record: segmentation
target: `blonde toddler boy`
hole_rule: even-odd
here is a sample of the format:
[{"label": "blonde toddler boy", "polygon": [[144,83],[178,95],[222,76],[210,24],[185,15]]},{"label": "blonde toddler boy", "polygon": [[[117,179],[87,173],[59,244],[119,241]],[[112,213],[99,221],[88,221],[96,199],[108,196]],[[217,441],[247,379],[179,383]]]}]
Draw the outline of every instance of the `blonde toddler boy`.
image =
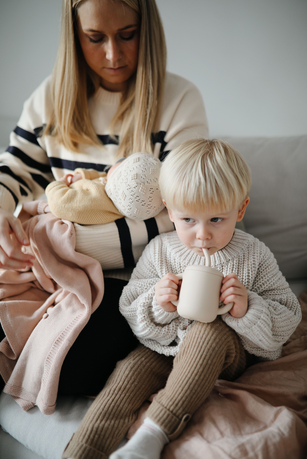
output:
[{"label": "blonde toddler boy", "polygon": [[[141,343],[127,358],[119,363],[102,391],[96,399],[62,457],[85,458],[94,452],[101,458],[106,458],[118,445],[135,419],[142,403],[154,393],[159,392],[149,407],[145,421],[128,443],[111,455],[109,459],[158,459],[165,445],[180,434],[193,414],[207,398],[219,377],[230,380],[235,380],[254,359],[273,360],[280,356],[283,344],[291,335],[301,320],[301,310],[298,302],[280,271],[273,255],[265,245],[251,235],[234,228],[242,219],[248,204],[251,179],[249,168],[239,153],[226,143],[216,140],[197,140],[186,142],[168,155],[161,168],[159,183],[162,197],[176,230],[156,237],[145,249],[120,299],[120,309]],[[220,297],[221,304],[234,303],[231,310],[211,323],[200,323],[180,317],[173,302],[178,299],[179,280],[176,275],[192,264],[204,265],[203,248],[209,249],[212,266],[224,274]]]}]

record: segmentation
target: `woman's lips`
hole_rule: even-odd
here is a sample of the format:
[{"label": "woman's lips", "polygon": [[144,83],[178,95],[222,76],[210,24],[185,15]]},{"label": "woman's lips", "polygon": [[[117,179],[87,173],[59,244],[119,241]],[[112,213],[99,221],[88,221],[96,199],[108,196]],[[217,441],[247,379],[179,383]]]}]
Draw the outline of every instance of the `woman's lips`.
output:
[{"label": "woman's lips", "polygon": [[108,73],[115,74],[119,73],[126,67],[124,66],[120,66],[122,67],[112,68],[105,68],[105,69]]}]

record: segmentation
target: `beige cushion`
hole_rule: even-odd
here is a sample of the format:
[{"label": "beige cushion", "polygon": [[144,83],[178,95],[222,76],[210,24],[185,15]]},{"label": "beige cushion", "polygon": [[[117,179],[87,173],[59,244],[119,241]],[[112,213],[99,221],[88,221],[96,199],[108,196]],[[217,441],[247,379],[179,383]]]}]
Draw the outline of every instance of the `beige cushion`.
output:
[{"label": "beige cushion", "polygon": [[242,138],[232,137],[224,138],[244,156],[252,171],[252,185],[250,194],[251,200],[246,212],[244,219],[246,230],[261,240],[271,249],[275,256],[282,272],[289,279],[307,278],[307,136],[303,136],[272,138]]}]

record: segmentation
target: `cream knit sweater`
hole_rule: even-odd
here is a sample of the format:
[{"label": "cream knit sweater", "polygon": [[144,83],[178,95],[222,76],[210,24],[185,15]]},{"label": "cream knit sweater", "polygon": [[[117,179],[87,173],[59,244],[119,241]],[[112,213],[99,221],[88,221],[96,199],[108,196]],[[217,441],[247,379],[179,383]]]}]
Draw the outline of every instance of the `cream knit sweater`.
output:
[{"label": "cream knit sweater", "polygon": [[[0,207],[13,213],[18,204],[40,198],[49,183],[78,168],[91,169],[102,172],[109,166],[115,163],[118,143],[110,134],[110,123],[119,106],[121,93],[109,92],[100,87],[88,102],[89,113],[96,133],[101,141],[101,146],[85,146],[81,152],[70,152],[52,136],[41,137],[43,129],[50,119],[52,106],[51,95],[51,80],[49,76],[34,92],[25,103],[18,124],[11,134],[9,146],[6,151],[0,154]],[[76,250],[99,261],[103,269],[117,269],[134,267],[142,251],[149,240],[160,233],[172,230],[173,227],[165,210],[156,217],[146,222],[122,218],[117,224],[113,222],[102,225],[93,225],[83,226],[75,223],[76,239]],[[166,77],[160,120],[152,135],[154,147],[154,156],[162,159],[169,152],[185,141],[192,138],[208,138],[208,126],[206,114],[201,94],[194,84],[179,76],[167,72]]]},{"label": "cream knit sweater", "polygon": [[[18,203],[39,199],[48,184],[53,180],[59,180],[64,174],[69,173],[78,168],[93,169],[102,172],[106,167],[115,163],[118,141],[111,136],[109,126],[119,106],[121,94],[107,91],[101,87],[97,91],[88,101],[88,108],[94,129],[102,144],[101,146],[84,146],[81,152],[73,152],[66,149],[51,136],[41,137],[44,126],[49,122],[52,111],[51,86],[51,80],[49,76],[34,92],[25,103],[21,116],[16,127],[10,136],[10,144],[6,151],[0,154],[0,208],[13,212]],[[154,147],[154,156],[162,158],[168,152],[187,140],[200,137],[208,138],[208,127],[205,109],[200,92],[193,83],[167,71],[160,120],[152,135]]]},{"label": "cream knit sweater", "polygon": [[[246,315],[239,319],[234,318],[228,313],[223,315],[222,319],[241,337],[243,346],[248,352],[267,360],[274,360],[280,356],[283,345],[295,330],[301,320],[301,310],[297,299],[280,271],[273,255],[265,245],[253,236],[236,229],[234,235],[229,244],[223,249],[211,256],[211,266],[222,272],[225,276],[231,272],[235,272],[248,291],[248,309]],[[143,344],[158,353],[175,356],[189,328],[194,323],[190,320],[180,317],[177,312],[170,313],[163,310],[156,301],[155,294],[155,287],[158,281],[169,272],[176,274],[182,273],[189,264],[204,265],[206,260],[183,245],[175,232],[162,234],[151,241],[145,249],[132,275],[130,282],[124,289],[120,301],[120,310],[129,323],[133,331]]]}]

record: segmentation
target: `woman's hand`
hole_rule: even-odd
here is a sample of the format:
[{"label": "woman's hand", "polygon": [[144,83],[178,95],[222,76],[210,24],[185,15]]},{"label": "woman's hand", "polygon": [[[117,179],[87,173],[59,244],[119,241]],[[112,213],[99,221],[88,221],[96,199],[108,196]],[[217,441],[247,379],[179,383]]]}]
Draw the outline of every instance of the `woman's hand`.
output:
[{"label": "woman's hand", "polygon": [[229,312],[233,317],[238,318],[242,318],[246,314],[248,306],[248,295],[247,291],[245,287],[239,280],[235,273],[231,273],[224,278],[222,282],[220,301],[222,301],[224,304],[233,303],[233,307]]},{"label": "woman's hand", "polygon": [[156,299],[159,305],[167,312],[173,312],[177,310],[177,307],[171,302],[178,300],[178,288],[181,282],[174,274],[168,273],[156,284],[155,293]]},{"label": "woman's hand", "polygon": [[34,256],[26,254],[22,251],[23,246],[29,246],[29,241],[20,221],[10,213],[0,208],[0,268],[9,269],[24,269],[33,265]]}]

